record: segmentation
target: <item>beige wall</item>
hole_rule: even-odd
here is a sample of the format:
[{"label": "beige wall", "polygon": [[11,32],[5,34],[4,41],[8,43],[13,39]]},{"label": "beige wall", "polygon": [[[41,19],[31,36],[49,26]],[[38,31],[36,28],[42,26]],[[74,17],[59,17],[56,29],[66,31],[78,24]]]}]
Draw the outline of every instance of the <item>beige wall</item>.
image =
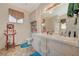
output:
[{"label": "beige wall", "polygon": [[20,43],[25,42],[26,39],[31,36],[30,26],[28,13],[25,11],[21,9],[14,6],[13,6],[6,4],[0,4],[0,49],[4,48],[5,46],[5,42],[6,40],[4,34],[3,34],[6,27],[6,25],[8,22],[8,8],[12,8],[23,12],[25,13],[24,18],[24,23],[22,24],[15,24],[16,35],[15,39],[15,43],[18,44],[22,44]]}]

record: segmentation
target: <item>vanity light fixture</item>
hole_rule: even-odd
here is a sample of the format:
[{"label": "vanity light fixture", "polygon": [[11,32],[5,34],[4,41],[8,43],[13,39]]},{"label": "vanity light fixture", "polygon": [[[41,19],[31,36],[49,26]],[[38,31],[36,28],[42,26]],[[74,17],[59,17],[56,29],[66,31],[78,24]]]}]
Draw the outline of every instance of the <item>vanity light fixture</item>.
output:
[{"label": "vanity light fixture", "polygon": [[52,14],[52,11],[49,11],[49,14]]},{"label": "vanity light fixture", "polygon": [[42,22],[42,26],[45,26],[44,22],[43,24]]},{"label": "vanity light fixture", "polygon": [[44,9],[47,11],[55,7],[61,3],[53,3],[49,5],[48,6],[48,7]]}]

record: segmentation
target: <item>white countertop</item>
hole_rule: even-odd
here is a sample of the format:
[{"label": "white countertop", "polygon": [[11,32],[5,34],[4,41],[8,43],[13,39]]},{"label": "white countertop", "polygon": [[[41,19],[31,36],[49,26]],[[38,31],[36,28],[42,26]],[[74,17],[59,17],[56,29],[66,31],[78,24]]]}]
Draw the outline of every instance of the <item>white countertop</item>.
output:
[{"label": "white countertop", "polygon": [[60,42],[63,43],[77,47],[79,47],[79,39],[77,38],[72,38],[61,36],[57,34],[49,35],[41,33],[34,33],[31,35],[38,35],[44,37],[48,39],[55,40]]}]

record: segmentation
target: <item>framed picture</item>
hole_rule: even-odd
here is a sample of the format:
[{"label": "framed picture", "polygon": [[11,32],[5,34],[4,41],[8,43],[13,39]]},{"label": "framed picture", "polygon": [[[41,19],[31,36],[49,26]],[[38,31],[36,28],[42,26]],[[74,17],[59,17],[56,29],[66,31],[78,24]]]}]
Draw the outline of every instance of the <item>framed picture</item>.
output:
[{"label": "framed picture", "polygon": [[35,21],[31,22],[31,29],[32,33],[35,32],[37,32],[37,23],[38,22]]}]

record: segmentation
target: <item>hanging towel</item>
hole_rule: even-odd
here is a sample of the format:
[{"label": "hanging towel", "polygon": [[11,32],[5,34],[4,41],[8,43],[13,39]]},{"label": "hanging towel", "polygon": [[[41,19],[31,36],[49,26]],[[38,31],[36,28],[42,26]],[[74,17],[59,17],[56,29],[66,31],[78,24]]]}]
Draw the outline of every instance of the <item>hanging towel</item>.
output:
[{"label": "hanging towel", "polygon": [[73,17],[75,15],[73,14],[77,14],[79,11],[79,3],[69,3],[68,9],[67,16]]},{"label": "hanging towel", "polygon": [[74,12],[74,3],[69,3],[68,8],[67,16],[73,17],[74,15],[73,10]]},{"label": "hanging towel", "polygon": [[27,48],[31,45],[26,44],[28,43],[24,43],[19,46],[22,48]]},{"label": "hanging towel", "polygon": [[74,12],[76,15],[79,11],[79,3],[74,3]]},{"label": "hanging towel", "polygon": [[37,51],[33,52],[30,56],[40,56],[42,55],[38,52]]}]

